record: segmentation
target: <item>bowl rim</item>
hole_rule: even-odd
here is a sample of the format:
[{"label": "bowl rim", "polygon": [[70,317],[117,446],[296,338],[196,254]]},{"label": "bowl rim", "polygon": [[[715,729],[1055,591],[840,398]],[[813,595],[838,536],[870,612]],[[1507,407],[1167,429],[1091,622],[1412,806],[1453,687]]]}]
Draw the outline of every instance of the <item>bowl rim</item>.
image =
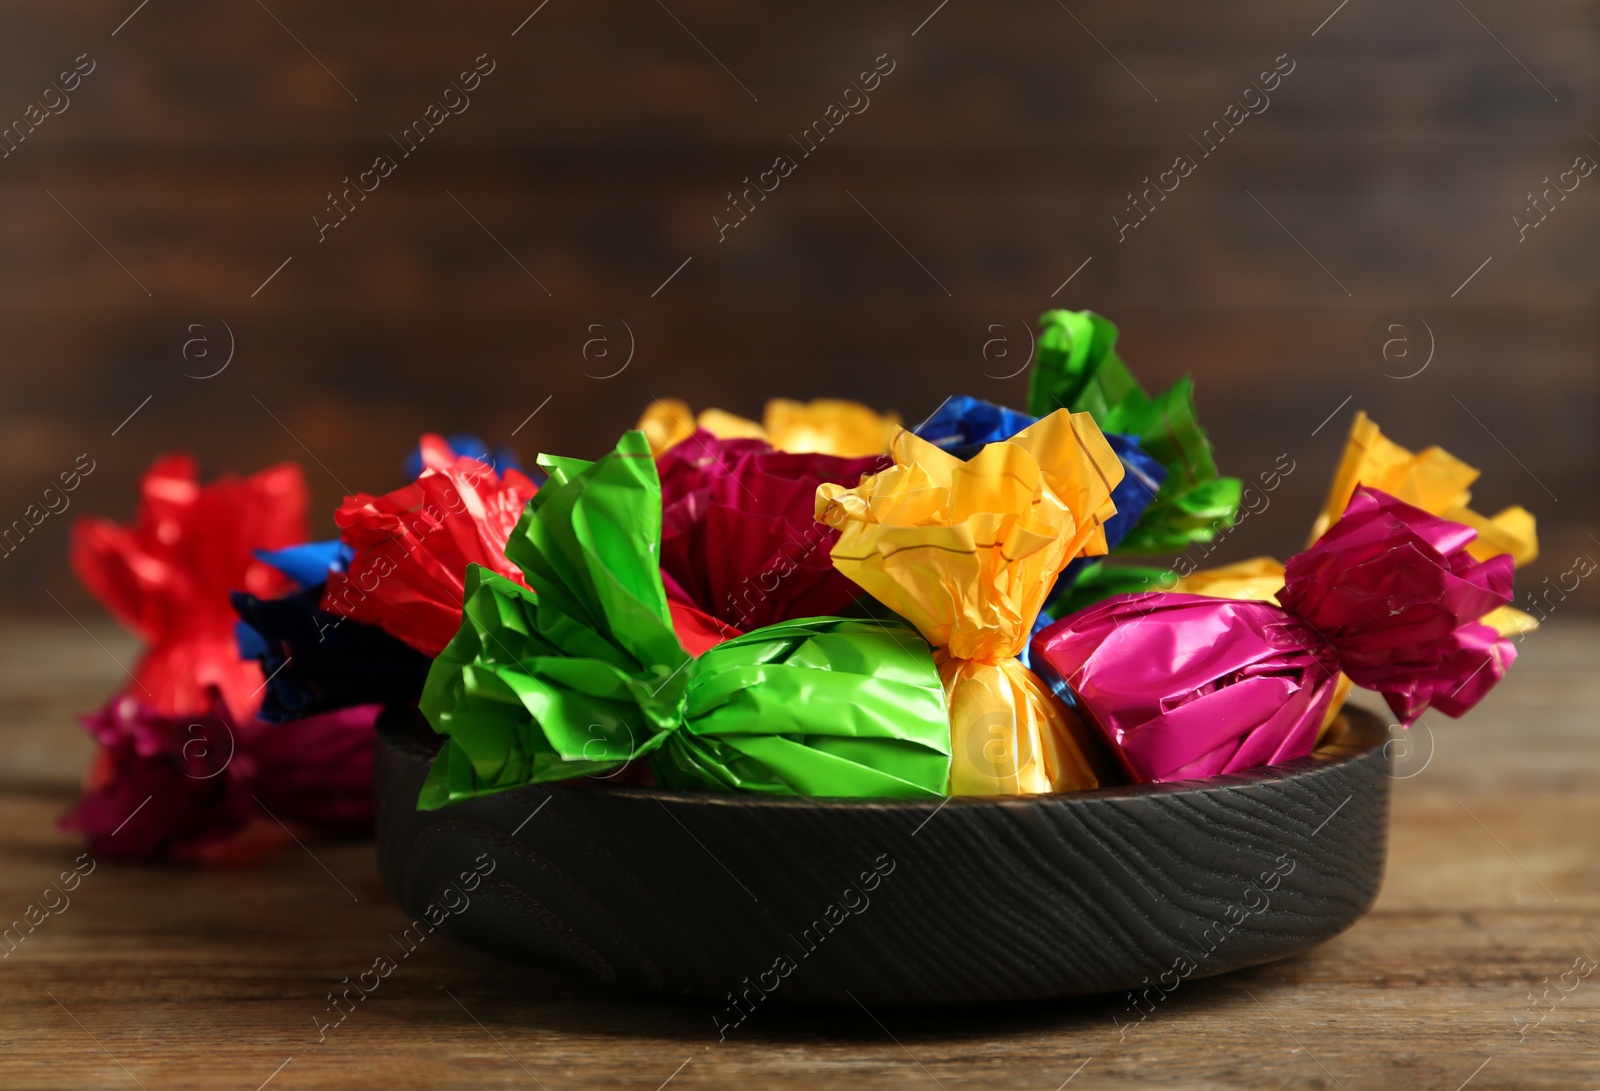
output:
[{"label": "bowl rim", "polygon": [[[579,789],[566,780],[524,785],[451,803],[425,814],[447,815],[457,806],[500,798],[515,800],[521,795],[537,801],[553,790],[578,791],[669,803],[677,807],[743,807],[904,811],[922,813],[952,805],[960,807],[989,806],[1087,805],[1100,802],[1115,803],[1154,796],[1195,795],[1223,789],[1284,782],[1355,762],[1381,747],[1387,755],[1390,728],[1376,712],[1347,705],[1338,715],[1324,742],[1308,755],[1285,762],[1237,772],[1179,781],[1110,786],[1073,792],[1020,795],[946,795],[922,799],[782,796],[750,792],[717,792],[606,784],[602,778],[591,778]],[[416,721],[426,724],[414,707],[389,706],[375,725],[381,743],[412,757],[431,761],[447,736],[427,736],[415,730]]]}]

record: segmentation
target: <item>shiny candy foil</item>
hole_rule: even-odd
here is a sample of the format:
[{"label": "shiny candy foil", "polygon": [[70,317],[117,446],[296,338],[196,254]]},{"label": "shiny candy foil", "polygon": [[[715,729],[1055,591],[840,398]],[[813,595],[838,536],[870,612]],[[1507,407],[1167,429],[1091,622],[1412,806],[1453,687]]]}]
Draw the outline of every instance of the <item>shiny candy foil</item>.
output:
[{"label": "shiny candy foil", "polygon": [[1472,528],[1478,535],[1469,548],[1473,557],[1483,561],[1502,553],[1510,554],[1519,568],[1537,557],[1538,545],[1534,516],[1521,506],[1508,507],[1490,518],[1470,509],[1470,488],[1481,472],[1434,445],[1415,454],[1386,437],[1364,411],[1358,411],[1353,421],[1348,442],[1323,509],[1313,527],[1309,541],[1315,542],[1341,515],[1358,484],[1381,490],[1412,506]]},{"label": "shiny candy foil", "polygon": [[955,794],[1010,794],[1090,788],[1102,782],[1094,745],[1072,713],[1016,661],[1058,574],[1072,558],[1106,550],[1104,524],[1116,511],[1110,495],[1123,476],[1123,467],[1090,416],[1056,411],[1006,441],[989,444],[965,461],[906,431],[897,435],[890,450],[895,464],[852,489],[824,484],[817,492],[817,519],[841,531],[833,563],[877,600],[911,623],[938,651],[939,672],[950,707],[952,765],[950,788]]},{"label": "shiny candy foil", "polygon": [[359,494],[345,499],[335,516],[343,540],[354,553],[344,571],[328,571],[321,610],[377,627],[429,657],[437,656],[459,628],[465,577],[470,564],[481,565],[520,582],[520,571],[504,557],[504,545],[526,502],[538,491],[532,480],[513,468],[499,469],[473,458],[454,456],[438,437],[424,437],[424,470],[414,483],[382,496]]},{"label": "shiny candy foil", "polygon": [[[1472,528],[1478,536],[1467,547],[1471,556],[1481,561],[1507,553],[1518,568],[1536,558],[1538,549],[1535,517],[1520,506],[1508,508],[1489,518],[1471,510],[1469,488],[1480,472],[1435,445],[1415,454],[1386,438],[1364,411],[1358,411],[1326,502],[1313,527],[1309,541],[1315,543],[1342,514],[1359,484],[1377,489],[1423,511]],[[1277,602],[1276,593],[1283,585],[1283,564],[1263,557],[1194,572],[1178,580],[1172,591],[1212,596]],[[1481,619],[1502,636],[1518,635],[1538,628],[1532,616],[1509,606],[1499,606]]]},{"label": "shiny candy foil", "polygon": [[659,477],[645,435],[633,431],[597,463],[546,456],[539,462],[551,475],[521,518],[505,549],[528,583],[527,587],[476,565],[468,569],[461,629],[434,663],[419,706],[437,731],[449,736],[420,794],[423,809],[522,785],[581,776],[609,777],[630,761],[646,757],[659,784],[672,787],[838,797],[925,798],[942,794],[949,778],[949,719],[930,647],[901,622],[824,617],[789,620],[713,643],[694,656],[677,631],[658,562],[662,517]]},{"label": "shiny candy foil", "polygon": [[681,399],[667,398],[650,403],[636,427],[645,433],[652,451],[658,455],[685,441],[699,429],[719,439],[762,439],[779,451],[800,454],[817,453],[846,459],[883,455],[901,422],[896,414],[880,414],[860,403],[838,399],[819,399],[808,402],[780,399],[768,400],[760,423],[714,408],[696,414]]},{"label": "shiny candy foil", "polygon": [[1030,382],[1029,410],[1038,416],[1062,408],[1090,414],[1104,432],[1133,437],[1165,470],[1156,496],[1117,548],[1120,553],[1159,553],[1180,551],[1195,543],[1209,542],[1234,521],[1241,494],[1239,479],[1219,476],[1207,436],[1197,422],[1192,382],[1186,376],[1153,398],[1145,391],[1116,351],[1117,326],[1090,311],[1052,310],[1043,315]]},{"label": "shiny candy foil", "polygon": [[1275,604],[1160,592],[1110,598],[1056,623],[1034,639],[1034,665],[1076,698],[1080,712],[1104,735],[1131,776],[1138,781],[1171,781],[1237,771],[1306,755],[1314,745],[1343,671],[1358,685],[1381,692],[1400,723],[1408,725],[1430,707],[1455,717],[1473,706],[1502,677],[1516,656],[1513,646],[1477,620],[1510,598],[1512,564],[1508,555],[1480,563],[1467,551],[1475,536],[1471,528],[1430,515],[1373,489],[1357,488],[1345,516],[1308,550],[1290,560]]},{"label": "shiny candy foil", "polygon": [[657,457],[662,509],[661,570],[669,599],[692,606],[741,631],[783,621],[846,612],[862,592],[832,566],[829,553],[838,533],[813,521],[814,493],[823,482],[855,485],[864,475],[889,463],[886,457],[839,458],[828,454],[778,452],[762,439],[719,439],[702,430]]},{"label": "shiny candy foil", "polygon": [[290,589],[290,581],[257,556],[257,551],[281,549],[305,541],[308,496],[300,468],[286,463],[245,477],[227,476],[202,486],[192,457],[169,454],[157,460],[141,479],[138,513],[131,527],[96,517],[78,519],[72,529],[71,564],[83,585],[126,627],[149,645],[125,690],[160,716],[208,711],[215,688],[233,717],[248,718],[261,705],[264,674],[254,661],[241,659],[235,642],[231,590],[269,597]]}]

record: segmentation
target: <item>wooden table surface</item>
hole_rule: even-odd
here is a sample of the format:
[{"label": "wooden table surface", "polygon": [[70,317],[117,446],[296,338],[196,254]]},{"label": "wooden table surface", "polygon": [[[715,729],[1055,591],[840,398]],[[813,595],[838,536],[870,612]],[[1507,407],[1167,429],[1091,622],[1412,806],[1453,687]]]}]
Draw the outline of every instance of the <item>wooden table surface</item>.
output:
[{"label": "wooden table surface", "polygon": [[[1574,961],[1600,958],[1600,676],[1600,623],[1559,616],[1521,646],[1522,658],[1499,690],[1463,723],[1433,716],[1398,763],[1388,878],[1375,910],[1349,932],[1306,955],[1221,978],[1189,982],[1125,1036],[1111,1020],[1126,1016],[1126,998],[945,1011],[767,1008],[719,1043],[708,1006],[596,991],[441,942],[418,950],[323,1041],[315,1024],[344,977],[368,969],[407,920],[382,887],[368,843],[310,843],[253,868],[224,870],[98,864],[61,911],[0,962],[0,1088],[464,1088],[991,1088],[1088,1091],[1100,1088],[1600,1088],[1600,977],[1578,978]],[[113,688],[136,649],[118,633],[61,622],[0,628],[0,919],[20,914],[83,848],[54,825],[69,804],[90,746],[72,720]]]}]

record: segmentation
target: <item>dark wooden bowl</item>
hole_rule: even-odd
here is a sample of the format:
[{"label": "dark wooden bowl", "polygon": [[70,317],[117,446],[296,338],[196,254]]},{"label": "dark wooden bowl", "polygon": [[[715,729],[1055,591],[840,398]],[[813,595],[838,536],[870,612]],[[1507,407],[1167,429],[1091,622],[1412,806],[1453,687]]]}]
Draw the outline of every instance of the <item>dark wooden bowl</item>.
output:
[{"label": "dark wooden bowl", "polygon": [[1350,709],[1327,744],[1310,757],[1241,775],[1053,796],[870,802],[669,791],[604,784],[533,786],[424,813],[414,806],[438,741],[412,710],[380,719],[376,759],[376,838],[382,876],[421,934],[439,932],[508,959],[532,962],[624,987],[753,1005],[763,1001],[916,1004],[1001,1001],[1176,987],[1183,978],[1213,975],[1295,954],[1340,933],[1372,906],[1385,860],[1390,779],[1385,726],[1369,713]]}]

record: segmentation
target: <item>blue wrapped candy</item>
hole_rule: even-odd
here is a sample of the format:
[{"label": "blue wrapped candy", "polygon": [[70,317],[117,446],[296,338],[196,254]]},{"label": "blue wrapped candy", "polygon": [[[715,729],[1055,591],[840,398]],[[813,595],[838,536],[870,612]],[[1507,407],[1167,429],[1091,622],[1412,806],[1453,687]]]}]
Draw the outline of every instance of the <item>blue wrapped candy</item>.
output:
[{"label": "blue wrapped candy", "polygon": [[235,631],[241,658],[258,660],[268,680],[259,718],[275,724],[360,705],[414,702],[420,695],[432,660],[379,629],[319,609],[328,573],[345,569],[352,552],[343,542],[333,540],[256,553],[259,558],[295,582],[299,589],[280,599],[264,599],[238,590],[229,596],[240,619]]}]

